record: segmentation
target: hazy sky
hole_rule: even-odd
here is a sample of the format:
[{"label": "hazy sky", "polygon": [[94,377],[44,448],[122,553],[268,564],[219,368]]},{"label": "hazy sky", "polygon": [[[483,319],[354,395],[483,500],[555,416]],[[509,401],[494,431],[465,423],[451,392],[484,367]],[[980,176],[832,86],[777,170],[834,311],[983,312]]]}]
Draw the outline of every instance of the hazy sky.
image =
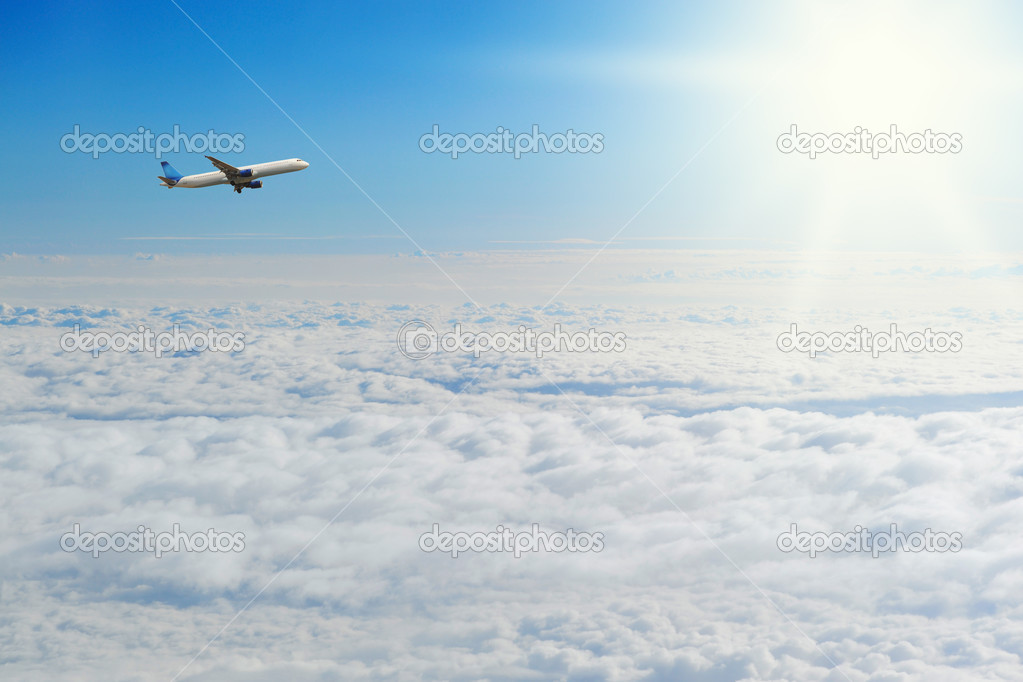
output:
[{"label": "hazy sky", "polygon": [[[531,247],[531,242],[619,238],[613,248],[746,248],[1018,250],[1023,194],[1018,188],[1021,53],[1017,38],[1020,8],[1007,2],[866,4],[729,2],[681,7],[673,3],[356,4],[106,3],[57,3],[9,6],[0,51],[6,162],[0,169],[0,252],[44,253],[225,252],[351,253]],[[312,164],[300,174],[267,179],[262,189],[235,196],[227,187],[170,191],[160,187],[155,153],[64,153],[59,142],[78,125],[85,134],[186,132],[244,135],[244,151],[218,154],[236,165],[298,156]],[[775,140],[793,124],[808,132],[888,131],[960,133],[963,149],[956,154],[825,155],[816,159],[778,152]],[[421,152],[418,140],[435,125],[449,133],[529,132],[602,134],[600,153],[464,154],[458,158]],[[163,157],[184,174],[212,170],[202,154],[183,151]],[[211,37],[251,78],[255,85],[210,41]],[[416,242],[406,239],[384,211]]]}]

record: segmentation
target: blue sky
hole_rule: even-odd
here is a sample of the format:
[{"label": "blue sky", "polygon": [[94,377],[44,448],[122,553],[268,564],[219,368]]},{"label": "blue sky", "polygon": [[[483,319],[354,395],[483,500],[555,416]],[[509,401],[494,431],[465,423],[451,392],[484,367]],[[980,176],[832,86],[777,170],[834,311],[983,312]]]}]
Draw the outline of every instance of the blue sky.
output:
[{"label": "blue sky", "polygon": [[[673,3],[518,3],[511,5],[412,3],[234,5],[181,2],[182,7],[421,247],[431,251],[551,247],[543,242],[606,240],[622,230],[613,248],[729,248],[941,250],[1018,250],[1023,193],[1017,191],[1020,108],[1019,9],[995,2],[966,8],[947,3],[849,8],[830,4],[733,2],[679,6]],[[0,229],[0,252],[41,253],[383,253],[412,251],[416,248],[171,2],[27,5],[7,9],[0,81],[10,103],[0,114],[7,136],[0,188],[5,218]],[[77,124],[87,133],[133,133],[140,125],[158,134],[174,130],[245,135],[245,152],[220,156],[236,165],[299,156],[313,165],[301,174],[268,179],[262,189],[235,196],[227,187],[168,191],[155,179],[161,168],[152,154],[64,154],[58,143]],[[963,135],[963,152],[871,159],[846,155],[815,159],[778,153],[774,140],[793,123],[812,132],[929,128]],[[419,151],[418,139],[436,124],[445,132],[529,131],[602,133],[606,146],[600,154],[467,155],[456,160]],[[210,170],[201,154],[176,153],[165,158],[185,174]]]}]

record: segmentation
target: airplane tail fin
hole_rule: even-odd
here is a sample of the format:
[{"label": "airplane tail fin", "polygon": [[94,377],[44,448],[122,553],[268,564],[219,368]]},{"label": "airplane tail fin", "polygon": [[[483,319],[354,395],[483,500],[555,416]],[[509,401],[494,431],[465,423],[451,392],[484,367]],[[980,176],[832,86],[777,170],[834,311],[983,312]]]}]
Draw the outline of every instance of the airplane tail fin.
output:
[{"label": "airplane tail fin", "polygon": [[164,161],[160,163],[164,171],[166,178],[160,178],[163,179],[170,178],[175,183],[183,177],[180,173],[173,168],[168,162]]}]

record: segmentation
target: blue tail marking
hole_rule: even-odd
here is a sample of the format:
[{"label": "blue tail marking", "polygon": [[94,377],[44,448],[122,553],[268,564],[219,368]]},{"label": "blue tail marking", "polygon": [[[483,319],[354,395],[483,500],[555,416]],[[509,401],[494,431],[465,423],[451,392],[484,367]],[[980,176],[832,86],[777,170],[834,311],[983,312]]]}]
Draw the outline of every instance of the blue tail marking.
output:
[{"label": "blue tail marking", "polygon": [[176,181],[180,180],[183,176],[177,171],[166,161],[160,162],[166,177]]}]

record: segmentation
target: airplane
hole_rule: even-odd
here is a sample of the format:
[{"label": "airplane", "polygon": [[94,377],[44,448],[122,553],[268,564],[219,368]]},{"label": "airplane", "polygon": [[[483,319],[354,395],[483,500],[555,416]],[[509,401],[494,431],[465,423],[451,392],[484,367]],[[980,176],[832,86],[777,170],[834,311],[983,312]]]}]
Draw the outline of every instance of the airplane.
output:
[{"label": "airplane", "polygon": [[165,187],[197,188],[229,183],[239,195],[243,188],[257,189],[262,187],[262,181],[255,179],[257,178],[302,170],[308,167],[309,163],[297,158],[258,164],[237,168],[210,156],[206,156],[218,170],[213,172],[183,176],[166,161],[160,162],[166,176],[158,176]]}]

